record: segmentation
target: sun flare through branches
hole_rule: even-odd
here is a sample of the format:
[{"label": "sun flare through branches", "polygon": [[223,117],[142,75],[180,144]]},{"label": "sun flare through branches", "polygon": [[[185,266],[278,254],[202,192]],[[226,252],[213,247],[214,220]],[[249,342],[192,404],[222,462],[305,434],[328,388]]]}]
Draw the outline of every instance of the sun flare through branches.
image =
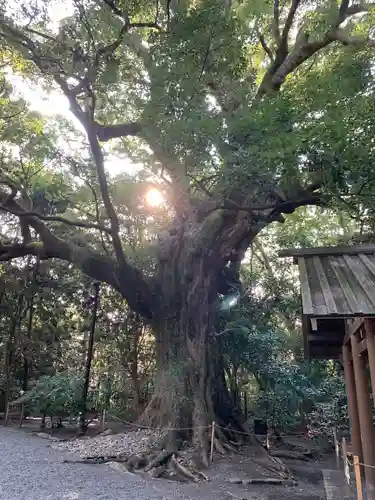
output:
[{"label": "sun flare through branches", "polygon": [[164,197],[160,191],[155,188],[151,188],[146,194],[145,198],[148,205],[152,207],[158,207],[162,205],[165,201]]}]

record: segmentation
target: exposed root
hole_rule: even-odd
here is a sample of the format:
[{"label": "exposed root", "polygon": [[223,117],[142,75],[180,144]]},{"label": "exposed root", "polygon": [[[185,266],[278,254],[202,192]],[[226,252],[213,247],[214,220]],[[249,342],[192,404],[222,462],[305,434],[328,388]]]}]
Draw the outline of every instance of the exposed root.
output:
[{"label": "exposed root", "polygon": [[163,451],[157,455],[157,457],[150,461],[148,465],[145,468],[145,472],[149,471],[154,468],[162,465],[166,463],[170,458],[173,454],[173,452],[167,451]]},{"label": "exposed root", "polygon": [[214,439],[214,447],[217,452],[222,455],[224,455],[226,454],[226,450],[225,449],[222,445],[219,439],[215,438]]},{"label": "exposed root", "polygon": [[88,457],[80,459],[65,459],[64,458],[63,463],[75,463],[84,464],[95,465],[112,462],[125,463],[129,462],[129,457],[125,456],[110,456],[106,457],[102,456],[98,456],[96,457]]},{"label": "exposed root", "polygon": [[259,465],[276,474],[283,479],[288,480],[293,480],[293,475],[286,465],[277,457],[272,456],[267,453],[266,460],[258,461]]},{"label": "exposed root", "polygon": [[198,471],[194,472],[198,475],[197,476],[205,480],[206,481],[210,481],[210,478],[201,471],[196,470]]},{"label": "exposed root", "polygon": [[171,464],[177,473],[178,474],[187,479],[191,481],[198,482],[198,478],[178,461],[176,456],[174,453],[171,458]]},{"label": "exposed root", "polygon": [[230,444],[238,448],[239,447],[243,445],[243,440],[241,439],[242,440],[235,442],[237,441],[229,440],[229,444]]},{"label": "exposed root", "polygon": [[312,458],[311,456],[311,452],[298,453],[298,452],[279,450],[275,450],[270,453],[271,456],[275,457],[286,458],[304,461],[308,461]]},{"label": "exposed root", "polygon": [[[164,478],[196,482],[210,480],[201,470],[208,467],[212,440],[213,438],[213,449],[216,455],[224,456],[230,453],[235,454],[239,452],[239,447],[246,441],[251,441],[251,434],[245,434],[246,429],[239,426],[229,425],[224,428],[222,420],[215,426],[213,435],[211,426],[205,425],[207,419],[198,414],[194,420],[197,426],[194,432],[186,432],[187,428],[180,431],[172,430],[165,433],[159,440],[156,453],[155,442],[151,443],[147,453],[138,455],[99,456],[87,457],[80,460],[65,460],[66,463],[79,463],[96,465],[101,463],[116,462],[121,463],[130,472],[143,471],[149,473],[151,478]],[[251,442],[258,449],[259,465],[275,473],[282,481],[293,479],[292,474],[277,456],[284,456],[275,451],[274,456],[264,449],[263,445],[257,438]],[[150,418],[155,418],[154,414],[160,404],[160,398],[154,398],[149,406],[149,412],[142,416],[148,419],[147,425],[150,425]],[[192,439],[195,446],[194,449],[183,447],[183,452],[181,448],[182,440],[188,441]],[[178,422],[171,422],[168,427],[173,428],[183,424]],[[244,432],[243,436],[240,432]]]},{"label": "exposed root", "polygon": [[232,446],[229,442],[224,442],[223,441],[222,446],[230,452],[234,453],[238,453],[238,450]]},{"label": "exposed root", "polygon": [[159,478],[163,476],[167,471],[167,465],[161,465],[163,466],[159,466],[152,469],[151,473],[151,477],[155,478]]},{"label": "exposed root", "polygon": [[138,456],[140,455],[133,455],[128,459],[127,463],[127,467],[129,471],[138,470],[143,468],[147,466],[149,462],[149,459],[144,455]]}]

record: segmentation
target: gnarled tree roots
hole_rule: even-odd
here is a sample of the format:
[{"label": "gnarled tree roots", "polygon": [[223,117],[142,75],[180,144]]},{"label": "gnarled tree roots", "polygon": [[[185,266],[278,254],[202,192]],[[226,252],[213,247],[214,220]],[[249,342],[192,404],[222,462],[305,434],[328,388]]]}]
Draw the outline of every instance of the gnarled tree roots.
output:
[{"label": "gnarled tree roots", "polygon": [[[238,452],[238,448],[245,442],[244,438],[249,436],[241,435],[240,440],[234,441],[233,431],[216,428],[213,436],[215,440],[211,446],[212,431],[208,429],[206,433],[206,443],[204,447],[195,448],[186,446],[182,443],[177,444],[175,431],[168,431],[154,448],[138,455],[92,456],[77,460],[64,460],[68,462],[91,464],[95,465],[104,463],[115,462],[120,463],[122,468],[129,472],[144,472],[155,478],[165,478],[184,482],[189,481],[197,482],[210,480],[203,470],[209,465],[211,452],[216,457]],[[252,437],[250,442],[257,447],[259,452],[259,465],[277,474],[281,479],[293,480],[293,476],[280,459],[269,455],[258,440]],[[209,455],[202,455],[202,449],[210,451]]]}]

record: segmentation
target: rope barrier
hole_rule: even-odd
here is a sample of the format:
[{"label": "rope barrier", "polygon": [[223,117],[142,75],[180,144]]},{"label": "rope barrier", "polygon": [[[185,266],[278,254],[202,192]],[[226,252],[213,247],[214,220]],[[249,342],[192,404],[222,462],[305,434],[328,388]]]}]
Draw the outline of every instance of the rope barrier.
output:
[{"label": "rope barrier", "polygon": [[[186,431],[198,429],[210,429],[212,425],[206,425],[208,426],[187,427],[163,427],[162,430],[169,431]],[[155,428],[138,424],[124,420],[116,416],[109,413],[107,413],[108,415],[121,422],[127,425],[135,427],[140,429],[151,430],[155,430]],[[217,424],[216,427],[220,427]]]},{"label": "rope barrier", "polygon": [[359,461],[358,455],[353,455],[353,464],[349,463],[348,457],[347,446],[345,437],[343,438],[342,445],[342,450],[343,454],[342,456],[344,464],[344,471],[348,488],[350,483],[350,470],[353,470],[354,474],[357,494],[357,500],[363,500],[363,488],[360,467],[361,466],[366,468],[375,469],[375,465],[371,465]]},{"label": "rope barrier", "polygon": [[[163,427],[162,430],[167,431],[189,431],[206,429],[208,430],[212,428],[212,424],[204,426],[186,427]],[[127,425],[132,426],[136,428],[148,430],[155,430],[155,428],[127,421],[116,416],[108,412],[107,411],[107,415]],[[229,429],[226,427],[218,425],[215,421],[215,427],[227,431],[237,434],[249,436],[256,436],[256,434],[252,432],[246,432],[233,429]],[[286,434],[281,436],[282,438],[287,437],[299,437],[306,436],[305,432],[298,434],[289,434],[291,435]]]},{"label": "rope barrier", "polygon": [[373,465],[366,464],[358,462],[358,466],[359,465],[366,467],[375,469],[375,466]]}]

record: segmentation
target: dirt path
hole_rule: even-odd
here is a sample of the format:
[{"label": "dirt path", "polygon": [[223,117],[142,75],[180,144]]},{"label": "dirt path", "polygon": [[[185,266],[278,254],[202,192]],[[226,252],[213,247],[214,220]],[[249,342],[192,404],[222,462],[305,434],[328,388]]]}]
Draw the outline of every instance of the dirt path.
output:
[{"label": "dirt path", "polygon": [[[181,484],[165,480],[145,480],[138,476],[116,469],[116,464],[97,465],[69,464],[63,463],[63,459],[69,457],[67,453],[51,447],[50,442],[18,430],[0,427],[0,500],[162,500],[231,500],[235,499],[258,500],[325,500],[324,482],[319,469],[315,467],[315,476],[310,479],[302,478],[295,487],[257,486],[246,487],[229,484],[229,479],[237,476],[242,478],[259,477],[259,473],[251,456],[238,455],[218,461],[207,471],[212,481],[199,484]],[[301,464],[304,476],[305,465]]]},{"label": "dirt path", "polygon": [[92,466],[61,463],[65,455],[57,450],[51,448],[47,442],[41,439],[13,429],[0,428],[0,500],[132,500],[157,500],[167,498],[173,498],[181,500],[190,500],[176,491],[158,490],[150,483],[146,483],[138,477],[117,471],[106,465]]}]

